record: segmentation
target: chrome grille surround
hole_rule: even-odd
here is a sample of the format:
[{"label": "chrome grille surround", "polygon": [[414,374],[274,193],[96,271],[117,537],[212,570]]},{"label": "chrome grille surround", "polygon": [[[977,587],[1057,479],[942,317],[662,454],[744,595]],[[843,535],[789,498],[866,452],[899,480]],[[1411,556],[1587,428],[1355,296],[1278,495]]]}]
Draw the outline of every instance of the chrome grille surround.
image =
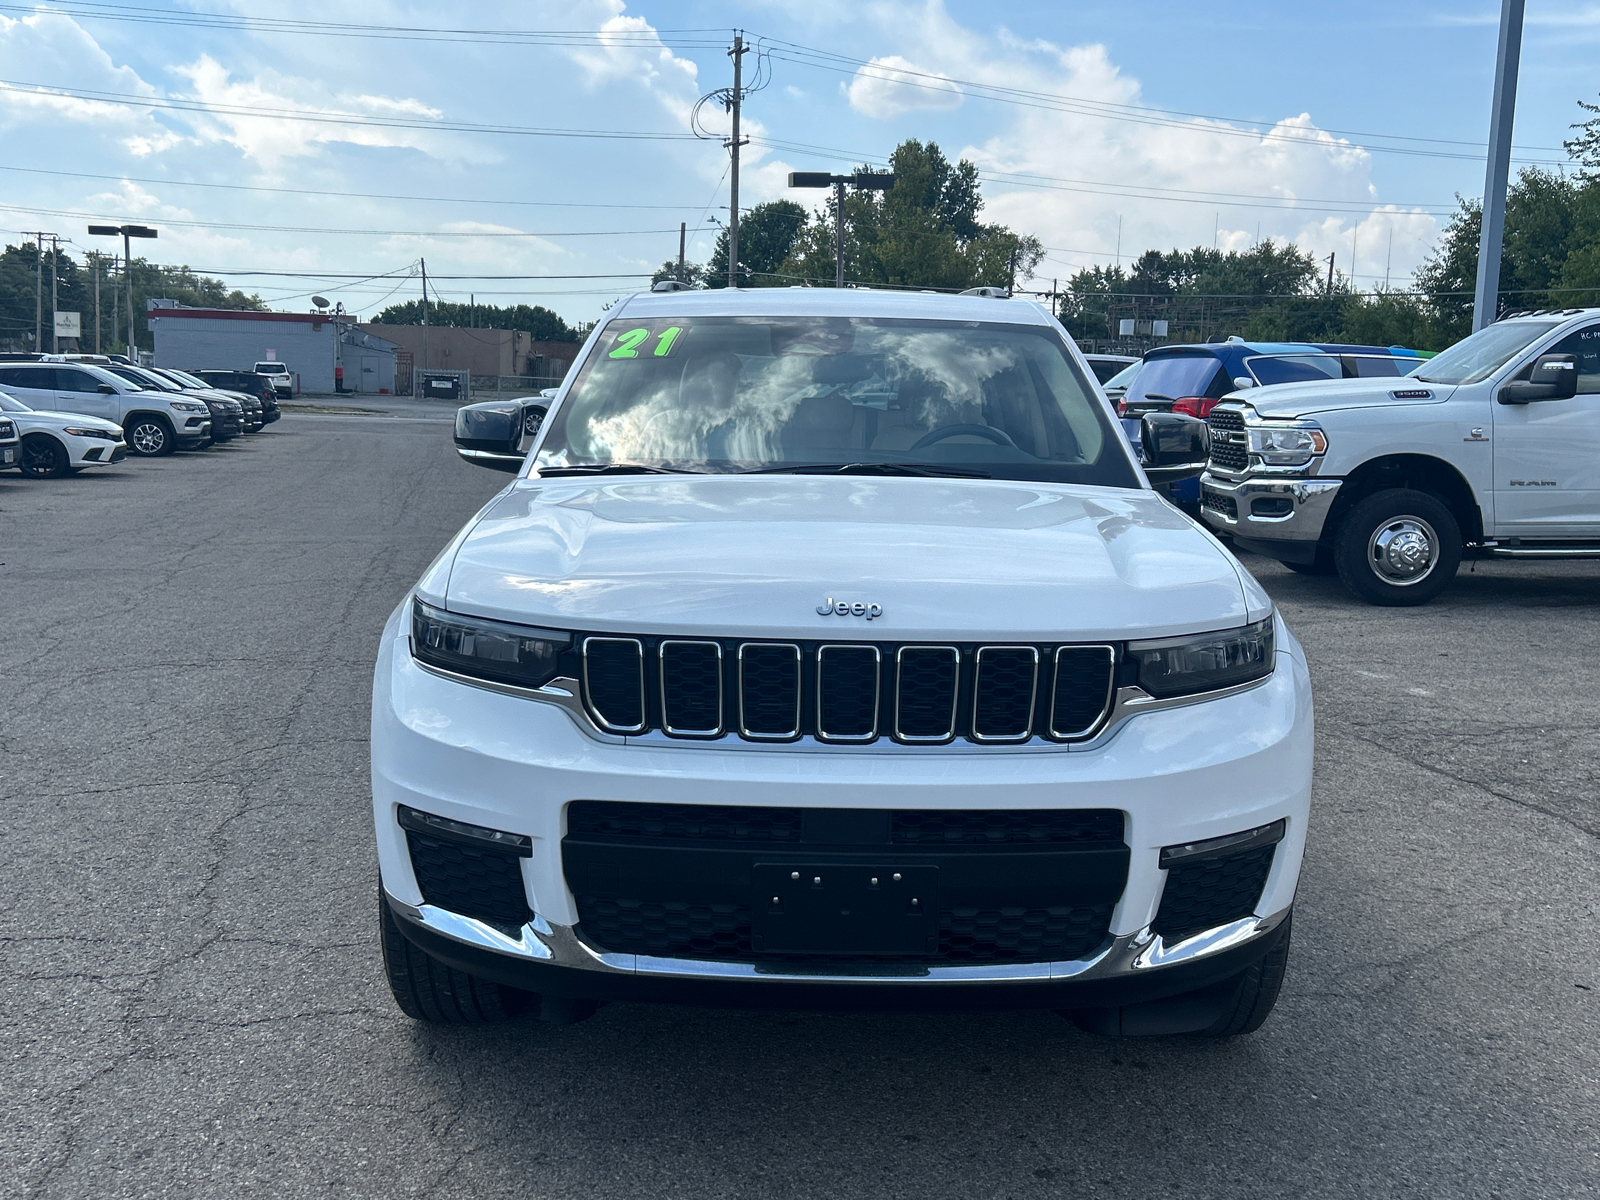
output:
[{"label": "chrome grille surround", "polygon": [[[644,646],[639,638],[598,636],[583,638],[581,651],[583,695],[586,711],[599,727],[606,732],[625,735],[641,733],[649,728],[649,714],[645,694],[644,671]],[[602,646],[632,647],[638,663],[638,700],[640,720],[637,724],[617,724],[608,719],[595,700],[595,686],[591,674],[591,648]]]},{"label": "chrome grille surround", "polygon": [[[1116,647],[1109,645],[1089,645],[1085,646],[1058,646],[1054,656],[1054,675],[1048,727],[1049,736],[1057,740],[1075,740],[1091,737],[1110,716],[1115,686],[1117,655]],[[1063,656],[1081,651],[1103,651],[1108,667],[1106,692],[1099,712],[1089,724],[1077,729],[1063,729],[1058,719],[1058,702],[1060,697],[1062,662]]]},{"label": "chrome grille surround", "polygon": [[[764,741],[790,741],[800,738],[802,730],[803,676],[802,671],[804,657],[800,645],[793,643],[742,642],[737,651],[738,676],[739,735],[747,740]],[[746,668],[748,663],[753,664],[754,655],[750,651],[787,651],[793,654],[794,688],[793,723],[786,731],[753,731],[747,714],[750,707],[746,694],[750,686]]]},{"label": "chrome grille surround", "polygon": [[[1023,742],[1033,735],[1033,715],[1037,706],[1040,656],[1037,646],[981,646],[974,656],[974,672],[971,734],[974,741],[988,743]],[[978,727],[983,706],[985,657],[1000,653],[1025,652],[1031,655],[1033,667],[1030,696],[1027,707],[1027,717],[1021,729],[1014,733],[982,733]]]},{"label": "chrome grille surround", "polygon": [[[876,645],[857,643],[834,643],[818,646],[816,657],[816,735],[820,741],[839,743],[867,743],[877,739],[879,731],[879,714],[881,707],[882,667],[881,652]],[[873,666],[872,716],[870,731],[857,734],[829,732],[825,708],[828,702],[825,692],[828,682],[826,657],[831,650],[837,657],[840,652],[851,654],[865,651],[871,653]]]},{"label": "chrome grille surround", "polygon": [[[669,736],[695,738],[717,738],[724,733],[724,690],[722,646],[719,642],[706,640],[671,639],[660,642],[657,649],[658,681],[660,689],[662,727]],[[674,698],[669,690],[669,659],[683,652],[710,649],[714,669],[715,705],[715,722],[696,726],[673,726],[674,708],[682,709],[685,705],[682,697]],[[672,683],[682,684],[675,678]]]},{"label": "chrome grille surround", "polygon": [[[894,736],[896,740],[912,744],[936,744],[951,741],[955,737],[960,690],[960,672],[961,658],[959,648],[952,646],[902,645],[896,652],[896,671],[894,701]],[[948,657],[950,701],[947,720],[942,731],[916,734],[905,732],[902,717],[902,705],[908,685],[906,678],[908,656]]]}]

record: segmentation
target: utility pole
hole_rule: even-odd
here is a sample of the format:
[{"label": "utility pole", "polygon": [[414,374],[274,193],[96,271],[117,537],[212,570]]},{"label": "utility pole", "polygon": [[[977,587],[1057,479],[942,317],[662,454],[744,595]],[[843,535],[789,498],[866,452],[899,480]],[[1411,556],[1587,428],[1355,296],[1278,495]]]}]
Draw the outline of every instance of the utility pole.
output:
[{"label": "utility pole", "polygon": [[680,222],[680,238],[678,254],[676,279],[681,283],[686,282],[686,265],[685,261],[686,251],[686,222]]},{"label": "utility pole", "polygon": [[[428,302],[425,258],[419,259],[421,270],[422,292],[423,361],[422,368],[425,372],[429,366],[428,343]],[[413,387],[413,396],[416,396],[416,387],[414,382]]]},{"label": "utility pole", "polygon": [[51,252],[52,282],[52,353],[59,353],[59,335],[56,329],[56,320],[55,315],[58,309],[58,288],[57,261],[59,249],[59,238],[51,234],[52,247]]},{"label": "utility pole", "polygon": [[87,251],[85,256],[92,264],[94,284],[95,326],[95,354],[101,354],[101,331],[100,287],[101,257],[98,251]]},{"label": "utility pole", "polygon": [[1524,13],[1524,0],[1502,0],[1502,4],[1492,105],[1473,318],[1473,332],[1492,324],[1496,317],[1510,155]]},{"label": "utility pole", "polygon": [[733,59],[734,81],[731,97],[732,135],[729,145],[731,152],[731,182],[728,256],[729,288],[738,287],[738,248],[740,149],[745,140],[741,140],[742,57],[747,51],[741,35],[736,34],[730,55]]},{"label": "utility pole", "polygon": [[842,289],[845,285],[845,253],[844,214],[846,177],[837,177],[834,182],[835,190],[836,228],[836,288]]},{"label": "utility pole", "polygon": [[114,253],[111,257],[112,279],[113,286],[112,291],[111,313],[113,323],[111,333],[111,345],[114,347],[119,344],[119,317],[120,305],[116,299],[115,276],[118,266],[117,257]]},{"label": "utility pole", "polygon": [[1328,268],[1326,288],[1326,295],[1331,298],[1333,281],[1335,256],[1334,252],[1329,254],[1328,261]]},{"label": "utility pole", "polygon": [[1008,292],[1014,292],[1015,288],[1015,280],[1018,252],[1018,248],[1013,246],[1009,259],[1008,284],[1007,288]]},{"label": "utility pole", "polygon": [[42,243],[46,234],[42,232],[35,232],[36,266],[36,326],[34,344],[34,352],[42,352],[42,274],[43,252]]}]

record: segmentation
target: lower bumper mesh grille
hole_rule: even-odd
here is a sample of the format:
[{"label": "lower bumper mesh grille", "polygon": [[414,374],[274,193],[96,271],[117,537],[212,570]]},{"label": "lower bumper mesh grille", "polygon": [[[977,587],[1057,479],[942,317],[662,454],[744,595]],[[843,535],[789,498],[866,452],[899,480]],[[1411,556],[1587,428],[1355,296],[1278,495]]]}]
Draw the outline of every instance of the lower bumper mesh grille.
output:
[{"label": "lower bumper mesh grille", "polygon": [[529,910],[518,855],[489,847],[483,849],[411,830],[405,831],[414,873],[425,903],[470,917],[514,935],[533,916]]},{"label": "lower bumper mesh grille", "polygon": [[1153,926],[1154,931],[1170,942],[1250,916],[1255,912],[1272,865],[1276,845],[1267,845],[1227,857],[1215,858],[1170,868],[1160,907]]}]

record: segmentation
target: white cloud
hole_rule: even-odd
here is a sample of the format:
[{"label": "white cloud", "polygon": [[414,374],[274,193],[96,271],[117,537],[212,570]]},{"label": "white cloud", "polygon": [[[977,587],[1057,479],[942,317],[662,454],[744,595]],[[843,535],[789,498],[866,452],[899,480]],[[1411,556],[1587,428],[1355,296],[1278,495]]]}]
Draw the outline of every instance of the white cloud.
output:
[{"label": "white cloud", "polygon": [[846,89],[846,95],[855,110],[871,118],[884,119],[919,110],[948,111],[960,106],[963,99],[961,91],[947,76],[924,70],[898,54],[873,58],[857,70]]}]

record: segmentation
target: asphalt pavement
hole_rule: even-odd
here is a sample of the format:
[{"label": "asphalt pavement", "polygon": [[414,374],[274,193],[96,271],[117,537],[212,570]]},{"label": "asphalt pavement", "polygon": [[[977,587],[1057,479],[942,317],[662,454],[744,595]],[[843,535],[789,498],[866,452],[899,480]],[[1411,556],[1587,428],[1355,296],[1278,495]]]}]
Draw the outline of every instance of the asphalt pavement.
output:
[{"label": "asphalt pavement", "polygon": [[264,433],[209,450],[43,482],[0,474],[0,880],[0,1195],[39,1197],[1129,1197],[1578,1197],[1600,1192],[1600,687],[1600,564],[1478,564],[1429,608],[1387,611],[1355,603],[1339,585],[1247,557],[1308,648],[1319,704],[1316,795],[1287,983],[1275,1014],[1258,1034],[1224,1043],[1099,1040],[1052,1014],[793,1014],[612,1004],[581,1025],[446,1029],[413,1024],[393,1006],[380,972],[367,767],[370,672],[383,619],[450,536],[507,478],[458,461],[443,417],[389,402],[396,415],[294,411]]}]

